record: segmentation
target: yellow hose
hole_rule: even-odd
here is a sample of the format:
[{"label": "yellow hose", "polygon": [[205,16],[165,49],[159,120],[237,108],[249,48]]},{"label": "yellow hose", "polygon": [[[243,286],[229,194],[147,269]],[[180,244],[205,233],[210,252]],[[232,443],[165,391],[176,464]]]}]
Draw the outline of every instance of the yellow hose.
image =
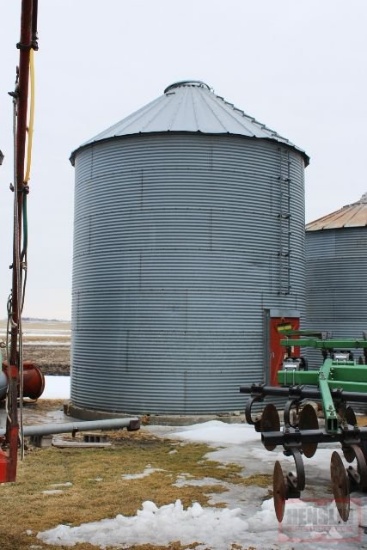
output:
[{"label": "yellow hose", "polygon": [[32,48],[30,51],[30,94],[29,117],[28,127],[27,150],[27,157],[25,177],[24,180],[26,184],[30,179],[30,175],[32,155],[33,134],[34,126],[35,88],[35,78],[34,55],[34,51]]}]

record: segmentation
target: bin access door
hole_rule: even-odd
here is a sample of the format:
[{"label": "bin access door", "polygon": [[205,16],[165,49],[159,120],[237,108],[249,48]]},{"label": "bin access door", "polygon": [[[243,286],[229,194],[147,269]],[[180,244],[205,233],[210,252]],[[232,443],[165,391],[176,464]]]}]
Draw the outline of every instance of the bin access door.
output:
[{"label": "bin access door", "polygon": [[[265,310],[265,329],[264,333],[265,337],[264,347],[265,353],[264,359],[265,367],[265,383],[274,386],[278,386],[277,373],[281,368],[287,351],[281,346],[280,341],[285,338],[282,333],[282,329],[300,330],[300,313],[296,310]],[[299,356],[299,347],[292,349],[292,355]]]}]

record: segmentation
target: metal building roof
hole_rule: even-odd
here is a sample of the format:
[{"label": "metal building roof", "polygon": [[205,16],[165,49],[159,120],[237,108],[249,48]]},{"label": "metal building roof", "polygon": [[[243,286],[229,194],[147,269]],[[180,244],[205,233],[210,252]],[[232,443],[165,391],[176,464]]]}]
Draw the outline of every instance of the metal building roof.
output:
[{"label": "metal building roof", "polygon": [[[164,90],[164,94],[148,104],[81,145],[83,147],[99,141],[118,137],[144,133],[183,132],[213,134],[230,134],[262,139],[270,139],[287,145],[299,151],[304,157],[306,166],[309,162],[309,158],[306,153],[288,140],[259,122],[219,96],[206,84],[200,81],[183,81],[172,84]],[[79,148],[71,154],[71,162],[73,163],[76,152]]]},{"label": "metal building roof", "polygon": [[331,229],[359,227],[367,226],[367,193],[364,193],[359,201],[343,207],[337,211],[311,222],[306,225],[306,231],[313,231]]}]

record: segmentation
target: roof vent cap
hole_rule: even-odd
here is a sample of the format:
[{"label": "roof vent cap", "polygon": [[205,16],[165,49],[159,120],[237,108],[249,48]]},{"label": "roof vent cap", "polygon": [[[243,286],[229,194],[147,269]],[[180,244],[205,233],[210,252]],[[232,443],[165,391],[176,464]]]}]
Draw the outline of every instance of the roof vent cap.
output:
[{"label": "roof vent cap", "polygon": [[197,87],[204,88],[210,91],[211,89],[207,84],[201,81],[195,80],[188,80],[184,81],[181,81],[174,83],[170,85],[164,90],[164,94],[173,90],[176,88],[181,87]]}]

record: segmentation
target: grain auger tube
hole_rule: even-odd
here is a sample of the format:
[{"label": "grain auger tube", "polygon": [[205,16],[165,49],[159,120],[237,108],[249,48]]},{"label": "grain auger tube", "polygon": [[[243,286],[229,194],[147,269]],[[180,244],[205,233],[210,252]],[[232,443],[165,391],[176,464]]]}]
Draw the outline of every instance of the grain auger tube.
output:
[{"label": "grain auger tube", "polygon": [[[279,461],[275,462],[273,476],[273,492],[275,512],[279,523],[283,520],[286,500],[290,498],[300,498],[305,486],[305,471],[303,457],[310,458],[315,455],[319,443],[339,443],[341,453],[335,450],[331,456],[330,470],[332,490],[338,512],[344,523],[348,520],[350,509],[350,493],[357,491],[367,492],[367,427],[359,427],[353,409],[347,402],[367,403],[367,340],[333,340],[320,337],[310,336],[310,331],[286,331],[287,338],[280,342],[287,350],[311,347],[322,350],[323,363],[320,368],[313,370],[306,370],[304,361],[294,357],[287,357],[277,375],[279,386],[256,384],[239,388],[241,393],[249,394],[245,412],[247,422],[254,425],[256,431],[260,432],[263,445],[267,450],[272,451],[278,446],[283,446],[284,455],[294,457],[294,471],[285,474]],[[284,409],[282,424],[277,409],[273,403],[268,403],[259,414],[253,415],[253,406],[262,402],[268,396],[287,399]],[[364,354],[356,362],[352,350],[360,348]],[[315,402],[317,410],[322,410],[323,418],[320,422],[315,407]],[[344,465],[342,455],[349,466]]]}]

